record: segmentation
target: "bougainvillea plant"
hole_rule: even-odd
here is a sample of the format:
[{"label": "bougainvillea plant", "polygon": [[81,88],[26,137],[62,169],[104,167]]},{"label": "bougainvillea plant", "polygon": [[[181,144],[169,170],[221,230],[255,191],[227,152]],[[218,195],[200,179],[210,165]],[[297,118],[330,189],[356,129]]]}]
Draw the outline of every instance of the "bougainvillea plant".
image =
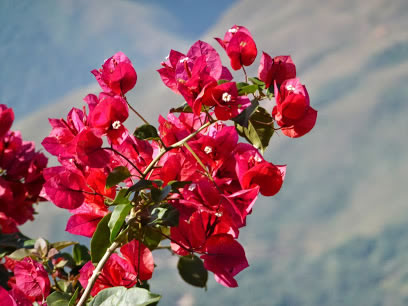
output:
[{"label": "bougainvillea plant", "polygon": [[[235,25],[226,32],[223,38],[215,38],[229,56],[231,69],[243,71],[243,80],[237,83],[214,48],[206,42],[196,41],[185,54],[172,50],[158,71],[164,84],[185,100],[185,104],[171,109],[166,118],[159,116],[157,128],[146,121],[138,111],[129,104],[126,95],[136,85],[137,75],[131,61],[121,51],[106,60],[100,69],[91,71],[103,91],[98,95],[90,94],[84,98],[88,107],[73,108],[65,119],[48,119],[53,130],[42,142],[44,149],[59,160],[59,166],[47,168],[44,155],[34,152],[32,144],[24,144],[16,132],[8,132],[14,115],[5,105],[0,107],[0,223],[3,234],[17,232],[16,226],[32,218],[32,203],[44,198],[71,213],[65,229],[70,233],[91,238],[90,248],[73,242],[50,243],[41,238],[35,241],[20,235],[12,251],[4,249],[1,269],[8,275],[6,284],[0,293],[7,305],[30,305],[34,302],[40,305],[118,305],[119,301],[127,305],[146,305],[158,303],[160,296],[149,292],[148,281],[154,273],[154,250],[166,249],[179,257],[177,268],[183,280],[194,286],[206,287],[209,270],[217,282],[225,287],[237,287],[236,275],[249,266],[243,246],[237,241],[259,194],[272,197],[281,190],[287,166],[274,164],[264,159],[263,154],[276,130],[292,138],[304,136],[315,126],[317,111],[311,107],[306,88],[296,76],[296,68],[290,56],[271,56],[264,52],[261,57],[257,77],[248,77],[245,68],[255,62],[258,53],[256,44],[248,28]],[[141,124],[135,128],[124,126],[130,112],[139,117]],[[265,101],[276,101],[271,114],[262,106]],[[73,246],[72,253],[63,252],[64,247]]]}]

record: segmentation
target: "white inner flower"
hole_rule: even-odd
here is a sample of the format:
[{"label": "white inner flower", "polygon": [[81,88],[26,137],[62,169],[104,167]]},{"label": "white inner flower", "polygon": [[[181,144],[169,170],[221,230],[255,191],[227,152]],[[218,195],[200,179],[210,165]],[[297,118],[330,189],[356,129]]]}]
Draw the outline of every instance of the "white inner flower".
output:
[{"label": "white inner flower", "polygon": [[210,154],[213,150],[212,151],[212,147],[208,146],[207,145],[204,149],[204,151],[206,154]]},{"label": "white inner flower", "polygon": [[119,129],[121,125],[120,121],[116,120],[118,121],[113,122],[112,124],[112,128],[115,129]]},{"label": "white inner flower", "polygon": [[185,57],[181,59],[180,62],[181,63],[183,63],[187,61],[188,60],[190,59],[187,57]]},{"label": "white inner flower", "polygon": [[254,158],[255,161],[258,162],[262,162],[262,160],[260,156],[256,155]]},{"label": "white inner flower", "polygon": [[286,89],[290,91],[295,91],[295,87],[292,85],[288,85],[287,84]]},{"label": "white inner flower", "polygon": [[194,191],[196,187],[196,184],[194,183],[192,183],[188,188],[189,191]]},{"label": "white inner flower", "polygon": [[238,28],[230,28],[228,31],[228,32],[233,33],[237,33],[238,32]]},{"label": "white inner flower", "polygon": [[222,212],[219,212],[215,213],[215,216],[218,217],[222,217],[223,213],[222,215]]},{"label": "white inner flower", "polygon": [[224,92],[222,96],[222,100],[226,102],[230,102],[231,100],[231,95],[226,92]]}]

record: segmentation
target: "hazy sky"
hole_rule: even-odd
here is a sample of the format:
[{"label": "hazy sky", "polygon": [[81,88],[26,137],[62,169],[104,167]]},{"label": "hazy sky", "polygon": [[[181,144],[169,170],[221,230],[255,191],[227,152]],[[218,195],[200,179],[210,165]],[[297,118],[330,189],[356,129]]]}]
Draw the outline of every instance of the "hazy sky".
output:
[{"label": "hazy sky", "polygon": [[2,60],[0,72],[0,102],[13,107],[18,119],[61,97],[74,89],[80,88],[93,82],[90,70],[100,66],[103,60],[120,50],[126,53],[133,61],[137,71],[156,66],[168,53],[171,47],[182,48],[205,33],[235,1],[233,0],[206,1],[204,5],[197,6],[197,2],[184,0],[178,1],[128,1],[64,0],[60,1],[48,0],[35,1],[25,0],[1,0],[0,5],[0,56]]}]

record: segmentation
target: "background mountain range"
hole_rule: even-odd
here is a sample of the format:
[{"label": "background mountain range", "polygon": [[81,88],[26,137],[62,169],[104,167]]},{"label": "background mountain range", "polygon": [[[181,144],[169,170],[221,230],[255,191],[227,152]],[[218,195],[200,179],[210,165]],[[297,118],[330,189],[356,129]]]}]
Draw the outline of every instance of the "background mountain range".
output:
[{"label": "background mountain range", "polygon": [[[153,122],[171,106],[180,105],[183,101],[164,86],[155,70],[170,48],[186,51],[190,43],[200,38],[211,43],[223,54],[211,37],[221,36],[234,24],[245,25],[252,32],[259,49],[274,55],[291,54],[297,66],[298,75],[307,86],[313,107],[320,111],[315,129],[303,138],[294,140],[275,134],[265,157],[275,163],[288,165],[286,180],[280,193],[272,199],[263,198],[258,201],[245,229],[241,232],[240,241],[246,249],[250,267],[238,275],[239,289],[222,288],[211,279],[207,292],[187,286],[178,276],[175,268],[176,258],[164,253],[157,256],[157,269],[151,283],[152,291],[163,294],[162,305],[406,305],[408,301],[408,143],[406,134],[408,130],[408,1],[362,0],[259,1],[241,0],[208,5],[212,10],[185,5],[184,15],[195,16],[204,24],[198,12],[208,15],[207,27],[192,31],[177,8],[167,5],[161,8],[159,0],[148,6],[144,1],[116,1],[113,6],[84,2],[63,1],[65,7],[52,10],[57,5],[45,4],[21,6],[22,18],[30,20],[28,34],[14,22],[7,31],[2,26],[0,54],[4,61],[20,52],[30,55],[16,65],[26,67],[24,75],[7,62],[0,72],[0,99],[12,105],[9,101],[26,101],[14,106],[22,117],[13,127],[22,130],[24,138],[39,142],[50,132],[47,117],[64,117],[72,105],[81,106],[84,95],[99,90],[92,78],[89,72],[119,48],[129,54],[138,72],[139,82],[130,97],[130,102]],[[49,204],[40,204],[37,222],[25,225],[22,230],[32,236],[41,235],[51,239],[70,239],[69,234],[61,235],[68,216]],[[78,37],[64,41],[65,33],[77,33]],[[6,10],[0,10],[1,17],[7,17]],[[128,126],[135,126],[141,122],[133,121]],[[47,60],[38,64],[37,57]],[[211,18],[209,11],[219,13]],[[183,0],[176,5],[183,9]],[[250,73],[256,74],[255,64]],[[81,88],[71,91],[66,88]]]}]

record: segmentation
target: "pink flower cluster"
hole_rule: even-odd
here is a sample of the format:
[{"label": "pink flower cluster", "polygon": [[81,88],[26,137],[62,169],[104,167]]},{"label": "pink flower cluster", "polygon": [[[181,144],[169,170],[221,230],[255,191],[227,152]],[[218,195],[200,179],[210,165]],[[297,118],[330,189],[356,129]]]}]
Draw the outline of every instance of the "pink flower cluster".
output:
[{"label": "pink flower cluster", "polygon": [[9,306],[31,306],[35,302],[41,305],[46,305],[46,297],[50,294],[51,286],[47,271],[46,271],[41,263],[36,261],[29,257],[27,257],[22,260],[18,261],[7,258],[4,265],[6,269],[13,272],[15,275],[8,280],[8,286],[12,288],[9,292],[0,286],[0,298],[2,305]]},{"label": "pink flower cluster", "polygon": [[[188,107],[177,115],[172,111],[166,118],[160,116],[157,137],[136,137],[123,125],[129,114],[128,102],[125,95],[136,83],[138,77],[130,61],[121,51],[105,61],[101,69],[92,71],[103,91],[98,96],[91,94],[84,98],[89,110],[72,108],[66,119],[50,119],[52,130],[42,143],[47,151],[58,158],[61,165],[44,170],[45,184],[43,190],[44,196],[58,206],[72,212],[66,228],[69,233],[92,237],[100,220],[109,213],[108,206],[122,190],[127,190],[125,196],[132,203],[136,216],[139,211],[138,228],[149,227],[171,241],[171,251],[181,256],[199,254],[206,269],[214,273],[216,281],[227,287],[237,287],[235,276],[249,265],[244,250],[237,240],[240,229],[246,225],[246,219],[252,210],[258,195],[273,196],[281,190],[287,166],[271,164],[252,144],[240,143],[236,127],[227,125],[228,120],[237,118],[254,105],[247,93],[242,91],[215,49],[204,41],[196,41],[186,54],[172,50],[158,71],[165,85],[184,98]],[[296,77],[296,68],[289,56],[271,57],[264,52],[261,59],[257,81],[261,86],[257,95],[252,91],[254,100],[261,100],[267,97],[262,88],[275,95],[276,105],[270,115],[286,136],[299,137],[312,130],[318,113],[311,107],[306,89]],[[92,291],[93,296],[106,287],[118,286],[133,287],[137,282],[151,279],[154,265],[151,251],[139,240],[131,239],[120,248],[121,256],[113,254],[107,262]],[[245,67],[253,64],[257,55],[257,48],[250,32],[243,26],[233,26],[219,42],[229,56],[232,69],[243,69],[248,83]],[[153,226],[149,207],[166,203],[179,213],[177,226]],[[122,179],[123,183],[110,188],[106,188],[108,176],[118,167],[125,167],[130,175]],[[81,270],[80,282],[85,287],[94,268],[90,261]],[[158,200],[153,199],[153,190],[168,188],[168,192]],[[135,188],[143,181],[149,182],[146,188]],[[171,231],[162,232],[165,227]],[[172,187],[175,182],[180,184]]]},{"label": "pink flower cluster", "polygon": [[12,109],[3,104],[0,104],[0,231],[4,234],[18,232],[17,226],[23,224],[28,220],[34,220],[33,214],[34,212],[33,204],[43,200],[39,195],[44,181],[42,173],[47,164],[47,158],[41,153],[35,151],[35,146],[33,142],[23,141],[20,132],[10,130],[14,119],[14,113]]}]

